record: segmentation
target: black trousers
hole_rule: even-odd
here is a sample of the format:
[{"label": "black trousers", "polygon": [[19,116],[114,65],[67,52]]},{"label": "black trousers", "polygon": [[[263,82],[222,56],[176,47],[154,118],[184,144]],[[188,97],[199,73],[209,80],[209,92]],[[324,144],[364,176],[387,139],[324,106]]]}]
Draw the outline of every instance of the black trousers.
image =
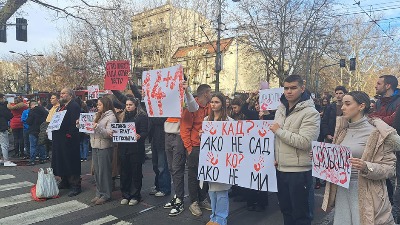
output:
[{"label": "black trousers", "polygon": [[15,156],[20,156],[24,155],[24,141],[23,132],[23,128],[18,128],[16,129],[12,129],[12,132],[14,140],[14,146]]},{"label": "black trousers", "polygon": [[200,188],[199,184],[199,180],[197,179],[198,171],[199,159],[200,147],[193,147],[192,152],[187,156],[188,176],[188,187],[189,195],[191,203],[196,202],[200,202],[204,201],[207,197],[208,187],[208,183],[206,182],[203,183],[203,188]]},{"label": "black trousers", "polygon": [[71,175],[67,176],[61,176],[61,184],[64,186],[70,187],[73,190],[80,190],[81,188],[81,179],[80,175]]},{"label": "black trousers", "polygon": [[132,154],[126,154],[119,157],[121,169],[120,178],[120,182],[122,197],[129,200],[134,199],[140,201],[141,199],[142,180],[143,176],[142,169],[142,163],[137,161],[137,156]]},{"label": "black trousers", "polygon": [[284,218],[284,225],[311,225],[310,211],[309,202],[309,189],[312,188],[312,175],[311,171],[303,172],[283,172],[277,171],[277,177],[278,195],[279,205]]}]

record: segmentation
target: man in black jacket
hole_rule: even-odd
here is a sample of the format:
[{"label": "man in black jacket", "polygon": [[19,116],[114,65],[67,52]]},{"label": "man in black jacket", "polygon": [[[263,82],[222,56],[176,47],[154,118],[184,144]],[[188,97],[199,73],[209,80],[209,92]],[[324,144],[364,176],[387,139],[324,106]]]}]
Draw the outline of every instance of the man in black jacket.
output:
[{"label": "man in black jacket", "polygon": [[38,138],[40,131],[40,127],[42,123],[46,120],[48,113],[46,109],[42,106],[38,105],[38,102],[34,101],[30,101],[30,107],[31,109],[28,117],[26,122],[29,126],[28,131],[29,135],[30,149],[30,162],[27,164],[31,166],[36,164],[35,163],[35,159],[37,150],[38,151],[40,163],[42,164],[44,163],[46,158],[45,151],[45,145],[39,145],[38,142]]},{"label": "man in black jacket", "polygon": [[8,154],[9,147],[8,128],[8,123],[13,116],[11,112],[7,107],[7,103],[4,98],[5,96],[4,94],[0,94],[0,143],[2,151],[3,158],[0,162],[0,163],[4,163],[4,166],[16,166],[16,164],[9,161]]},{"label": "man in black jacket", "polygon": [[347,89],[343,86],[336,86],[335,91],[336,103],[333,103],[326,108],[321,122],[321,130],[322,136],[325,140],[327,142],[332,143],[336,124],[336,117],[342,115],[342,111],[341,108],[343,104],[342,100],[345,94],[348,93]]}]

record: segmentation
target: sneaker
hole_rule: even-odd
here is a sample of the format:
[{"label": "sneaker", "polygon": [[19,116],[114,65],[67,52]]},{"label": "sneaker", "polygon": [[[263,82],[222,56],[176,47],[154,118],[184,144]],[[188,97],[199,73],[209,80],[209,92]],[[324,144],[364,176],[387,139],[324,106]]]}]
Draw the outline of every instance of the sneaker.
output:
[{"label": "sneaker", "polygon": [[180,214],[184,211],[184,205],[182,201],[178,198],[177,198],[175,202],[175,204],[173,208],[171,210],[169,214],[169,216],[176,216]]},{"label": "sneaker", "polygon": [[35,164],[35,162],[33,161],[29,161],[31,162],[27,163],[27,166],[34,166]]},{"label": "sneaker", "polygon": [[210,211],[212,210],[211,205],[207,199],[203,200],[203,201],[199,203],[199,207],[203,209],[209,210]]},{"label": "sneaker", "polygon": [[91,202],[92,203],[96,203],[96,201],[100,199],[100,197],[96,197],[92,199]]},{"label": "sneaker", "polygon": [[155,195],[158,191],[156,188],[156,186],[152,187],[150,189],[149,195]]},{"label": "sneaker", "polygon": [[176,195],[174,195],[173,199],[169,202],[164,205],[164,209],[170,209],[174,207],[175,205],[175,203],[177,199]]},{"label": "sneaker", "polygon": [[189,209],[194,216],[201,216],[202,214],[202,212],[197,201],[195,202],[193,202],[189,207]]},{"label": "sneaker", "polygon": [[135,199],[131,199],[129,202],[129,206],[133,206],[138,204],[139,202],[139,201]]},{"label": "sneaker", "polygon": [[127,205],[129,202],[129,200],[127,199],[122,199],[120,203],[122,205]]},{"label": "sneaker", "polygon": [[156,197],[163,197],[167,195],[168,194],[163,193],[165,192],[159,191],[154,194]]},{"label": "sneaker", "polygon": [[95,205],[101,205],[107,202],[109,199],[107,199],[103,197],[99,198],[95,203]]},{"label": "sneaker", "polygon": [[4,166],[7,167],[13,167],[18,165],[10,161],[4,161]]}]

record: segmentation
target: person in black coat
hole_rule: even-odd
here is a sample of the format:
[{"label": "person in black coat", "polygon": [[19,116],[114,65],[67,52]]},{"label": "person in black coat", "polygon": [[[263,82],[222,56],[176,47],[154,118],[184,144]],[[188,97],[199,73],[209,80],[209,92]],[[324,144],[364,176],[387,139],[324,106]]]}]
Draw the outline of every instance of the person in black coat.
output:
[{"label": "person in black coat", "polygon": [[71,192],[67,196],[72,197],[78,195],[81,191],[81,181],[80,176],[81,172],[80,149],[80,136],[78,128],[76,126],[76,122],[79,118],[81,109],[78,103],[73,100],[74,94],[73,90],[65,87],[60,94],[60,107],[58,111],[66,110],[67,111],[63,119],[60,129],[52,131],[53,151],[51,167],[53,167],[54,175],[62,177],[58,187],[61,189],[71,188]]},{"label": "person in black coat", "polygon": [[4,94],[0,94],[0,144],[2,152],[3,158],[3,160],[0,160],[2,162],[4,162],[4,165],[12,166],[16,166],[17,165],[9,161],[8,154],[9,146],[8,127],[9,129],[8,123],[13,117],[12,113],[11,112],[7,107],[7,102],[5,101]]},{"label": "person in black coat", "polygon": [[140,101],[136,98],[127,98],[125,103],[126,107],[120,119],[120,123],[125,123],[134,122],[136,127],[136,136],[137,142],[127,143],[119,143],[118,148],[119,160],[121,168],[120,181],[122,196],[121,204],[124,205],[128,204],[132,206],[138,204],[141,200],[141,193],[143,173],[142,172],[142,166],[145,160],[145,140],[148,134],[148,118],[146,112],[140,107]]},{"label": "person in black coat", "polygon": [[30,161],[27,165],[35,165],[35,162],[36,152],[38,152],[39,156],[40,163],[42,164],[45,162],[46,156],[45,149],[45,145],[39,145],[38,143],[38,139],[40,131],[40,127],[42,123],[46,120],[48,113],[48,111],[42,106],[38,105],[38,102],[34,101],[30,101],[30,106],[31,110],[30,111],[27,119],[26,122],[29,126],[28,130],[30,147]]}]

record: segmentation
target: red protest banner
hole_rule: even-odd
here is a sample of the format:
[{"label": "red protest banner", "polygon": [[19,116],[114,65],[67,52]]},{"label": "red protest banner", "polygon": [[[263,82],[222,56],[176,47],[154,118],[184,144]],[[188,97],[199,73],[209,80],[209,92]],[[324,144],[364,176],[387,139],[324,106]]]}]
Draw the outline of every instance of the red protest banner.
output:
[{"label": "red protest banner", "polygon": [[121,60],[123,61],[108,61],[106,64],[106,73],[105,78],[104,89],[109,90],[123,90],[125,89],[128,82],[130,70],[130,66],[129,61],[125,60]]}]

